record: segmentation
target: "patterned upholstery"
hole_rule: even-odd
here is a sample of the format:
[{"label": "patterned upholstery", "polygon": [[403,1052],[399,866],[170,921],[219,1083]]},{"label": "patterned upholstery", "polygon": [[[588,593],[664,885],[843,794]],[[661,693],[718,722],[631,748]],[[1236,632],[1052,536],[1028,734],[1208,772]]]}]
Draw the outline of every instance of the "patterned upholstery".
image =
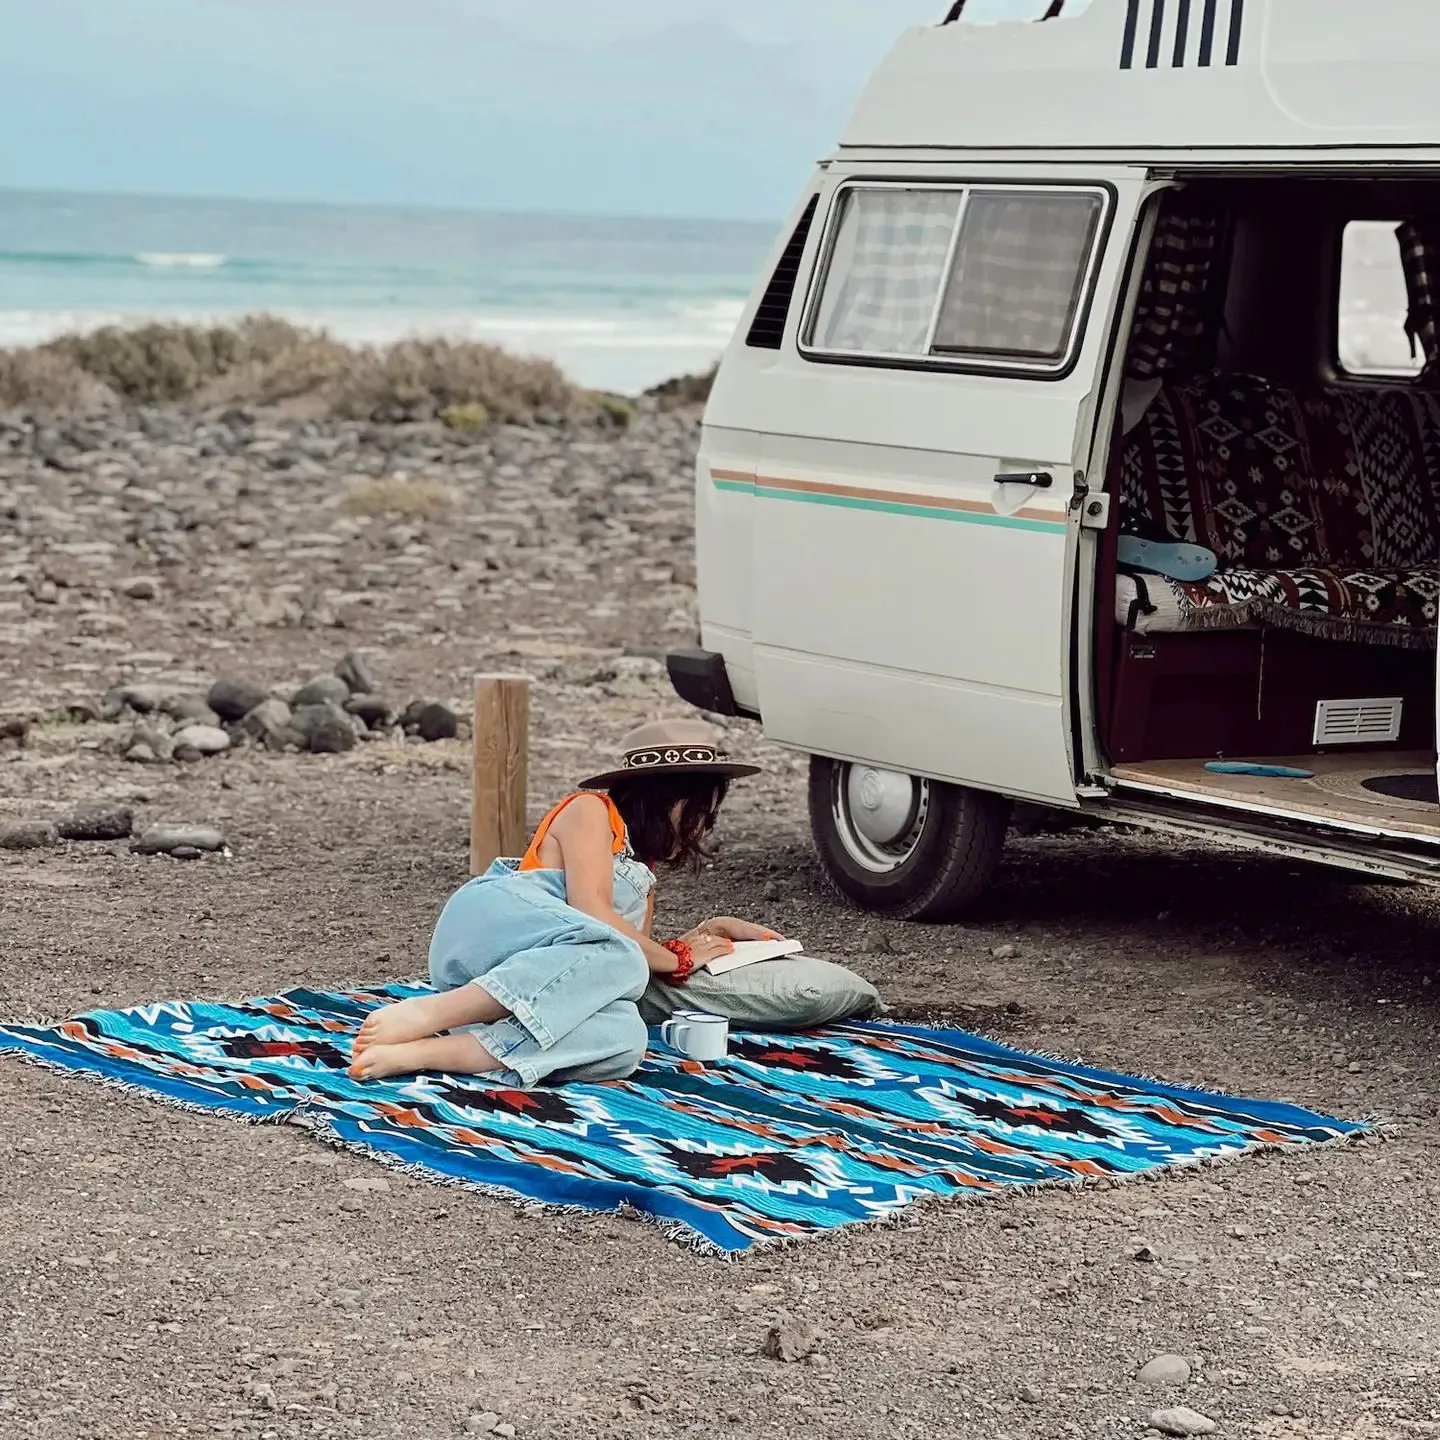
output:
[{"label": "patterned upholstery", "polygon": [[1329,638],[1425,648],[1434,646],[1440,571],[1440,397],[1414,389],[1339,389],[1300,394],[1249,376],[1207,374],[1161,390],[1125,443],[1122,486],[1122,529],[1196,542],[1220,556],[1219,573],[1203,584],[1185,585],[1146,577],[1145,587],[1168,586],[1173,593],[1174,624],[1156,618],[1173,607],[1156,605],[1149,628],[1224,628],[1263,623]]}]

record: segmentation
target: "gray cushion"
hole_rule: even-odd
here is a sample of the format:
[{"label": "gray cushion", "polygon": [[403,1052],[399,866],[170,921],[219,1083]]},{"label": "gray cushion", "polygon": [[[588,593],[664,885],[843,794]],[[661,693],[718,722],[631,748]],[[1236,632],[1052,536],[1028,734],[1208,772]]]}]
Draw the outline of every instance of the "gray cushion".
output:
[{"label": "gray cushion", "polygon": [[806,956],[792,956],[744,967],[716,977],[702,970],[685,986],[677,987],[653,980],[639,1004],[642,1016],[650,1027],[661,1025],[678,1010],[700,1010],[726,1017],[736,1028],[763,1030],[800,1030],[871,1015],[879,1006],[879,994],[870,983],[839,965]]}]

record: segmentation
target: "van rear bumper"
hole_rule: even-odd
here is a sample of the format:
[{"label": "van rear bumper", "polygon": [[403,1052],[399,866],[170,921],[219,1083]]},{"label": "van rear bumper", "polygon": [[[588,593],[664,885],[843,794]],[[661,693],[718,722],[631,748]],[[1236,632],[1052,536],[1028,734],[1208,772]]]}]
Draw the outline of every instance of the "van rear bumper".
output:
[{"label": "van rear bumper", "polygon": [[671,684],[679,697],[698,709],[725,716],[745,716],[757,718],[754,713],[739,706],[733,692],[722,654],[692,647],[667,654],[667,669]]}]

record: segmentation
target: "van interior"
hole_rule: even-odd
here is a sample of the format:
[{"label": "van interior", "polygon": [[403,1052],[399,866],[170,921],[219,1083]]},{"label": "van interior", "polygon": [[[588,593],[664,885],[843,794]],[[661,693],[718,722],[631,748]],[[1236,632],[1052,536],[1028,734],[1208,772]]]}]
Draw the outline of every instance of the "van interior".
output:
[{"label": "van interior", "polygon": [[[1096,618],[1096,712],[1101,743],[1119,787],[1440,843],[1435,740],[1437,599],[1440,595],[1440,180],[1267,176],[1243,179],[1192,176],[1156,197],[1153,235],[1142,267],[1106,486],[1115,515],[1101,542]],[[1214,553],[1219,566],[1208,579],[1181,581],[1121,561],[1121,536],[1189,542]],[[1217,773],[1215,763],[1237,763],[1300,773]]]}]

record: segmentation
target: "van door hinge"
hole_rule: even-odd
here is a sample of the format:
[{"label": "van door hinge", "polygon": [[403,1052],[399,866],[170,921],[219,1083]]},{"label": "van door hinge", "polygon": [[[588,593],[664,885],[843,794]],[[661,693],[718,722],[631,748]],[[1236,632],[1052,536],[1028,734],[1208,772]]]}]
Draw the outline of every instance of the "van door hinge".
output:
[{"label": "van door hinge", "polygon": [[1108,528],[1111,511],[1111,498],[1109,494],[1087,494],[1080,500],[1081,522],[1082,528],[1102,531]]}]

